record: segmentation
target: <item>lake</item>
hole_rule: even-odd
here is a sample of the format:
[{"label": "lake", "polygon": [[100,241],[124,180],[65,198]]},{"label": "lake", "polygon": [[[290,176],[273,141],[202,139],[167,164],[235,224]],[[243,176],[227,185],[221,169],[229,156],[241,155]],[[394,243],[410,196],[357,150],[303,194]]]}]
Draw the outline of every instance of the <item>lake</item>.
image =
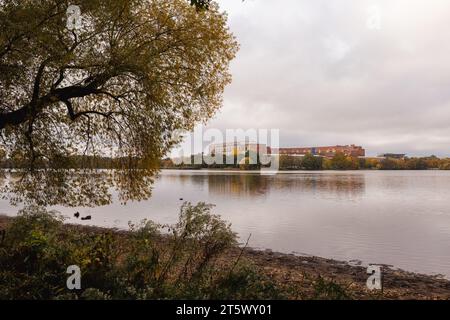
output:
[{"label": "lake", "polygon": [[[150,219],[160,223],[174,223],[177,219],[182,198],[193,203],[201,201],[217,205],[213,211],[231,223],[243,242],[251,235],[250,247],[304,255],[312,255],[364,264],[386,264],[410,271],[432,274],[441,274],[450,279],[450,171],[366,171],[344,172],[290,172],[268,175],[251,172],[191,171],[163,171],[156,182],[152,197],[149,201],[129,203],[126,207],[116,203],[109,206],[92,209],[76,209],[57,208],[70,218],[69,222],[82,222],[73,218],[73,213],[78,210],[84,215],[92,214],[93,220],[83,224],[126,228],[129,221],[137,222],[143,219]],[[0,212],[12,215],[18,210],[3,200],[0,204]]]}]

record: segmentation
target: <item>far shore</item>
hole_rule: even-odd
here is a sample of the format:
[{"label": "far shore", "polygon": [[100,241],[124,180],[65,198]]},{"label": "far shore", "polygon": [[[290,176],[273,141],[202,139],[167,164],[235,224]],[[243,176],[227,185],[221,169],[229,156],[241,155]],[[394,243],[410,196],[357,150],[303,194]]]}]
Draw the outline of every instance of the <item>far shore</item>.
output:
[{"label": "far shore", "polygon": [[160,171],[192,171],[219,172],[240,173],[238,172],[247,173],[262,173],[266,172],[289,173],[330,173],[337,172],[335,173],[356,172],[425,172],[430,171],[441,172],[445,172],[450,171],[436,168],[424,169],[419,170],[409,169],[394,169],[390,170],[372,169],[359,169],[337,170],[327,169],[317,170],[295,169],[285,169],[273,170],[267,169],[255,170],[251,170],[235,168],[161,168]]},{"label": "far shore", "polygon": [[[419,274],[396,269],[390,266],[383,266],[383,291],[369,291],[365,285],[368,278],[367,268],[346,262],[311,256],[301,256],[279,253],[268,250],[257,250],[250,248],[235,247],[227,252],[225,259],[233,260],[240,256],[252,262],[277,282],[284,283],[292,282],[300,285],[307,293],[311,288],[312,282],[320,276],[330,281],[334,281],[340,285],[346,287],[354,299],[433,299],[446,300],[450,299],[450,281],[441,276],[435,276]],[[90,226],[73,225],[67,224],[66,228],[76,228],[88,233],[102,233],[111,231],[125,236],[130,233],[127,231]],[[4,230],[14,218],[0,214],[0,230]],[[161,239],[162,245],[165,239]]]}]

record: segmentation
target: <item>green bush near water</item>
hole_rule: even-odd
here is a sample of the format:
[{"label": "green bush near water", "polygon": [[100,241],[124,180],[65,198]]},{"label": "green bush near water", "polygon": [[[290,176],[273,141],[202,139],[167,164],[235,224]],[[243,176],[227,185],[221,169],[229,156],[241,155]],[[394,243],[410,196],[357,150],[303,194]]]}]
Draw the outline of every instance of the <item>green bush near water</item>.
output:
[{"label": "green bush near water", "polygon": [[[218,216],[211,214],[212,205],[201,203],[195,206],[187,203],[182,206],[178,223],[174,225],[159,225],[147,220],[138,225],[130,225],[130,232],[120,232],[112,230],[65,225],[64,220],[58,213],[37,207],[30,207],[22,211],[7,227],[5,237],[0,240],[0,299],[51,300],[64,300],[154,299],[293,299],[303,295],[295,285],[277,282],[256,266],[240,257],[233,260],[226,255],[226,251],[237,246],[237,237],[229,225]],[[67,267],[75,264],[81,268],[81,290],[70,291],[65,284],[68,278]],[[336,284],[328,293],[324,280],[320,278],[317,293],[312,298],[334,297],[339,289]]]},{"label": "green bush near water", "polygon": [[[7,228],[5,238],[0,246],[0,299],[254,299],[287,298],[277,286],[251,266],[241,261],[226,263],[219,261],[224,252],[236,244],[236,236],[228,225],[217,216],[210,214],[211,206],[201,203],[196,206],[189,204],[183,205],[178,223],[172,226],[159,225],[152,222],[144,222],[138,226],[131,225],[131,233],[102,230],[89,231],[82,228],[65,226],[62,218],[55,212],[48,212],[42,208],[34,207],[22,211]],[[69,265],[78,265],[82,272],[82,289],[73,291],[67,290],[66,281],[69,276],[66,272]]]}]

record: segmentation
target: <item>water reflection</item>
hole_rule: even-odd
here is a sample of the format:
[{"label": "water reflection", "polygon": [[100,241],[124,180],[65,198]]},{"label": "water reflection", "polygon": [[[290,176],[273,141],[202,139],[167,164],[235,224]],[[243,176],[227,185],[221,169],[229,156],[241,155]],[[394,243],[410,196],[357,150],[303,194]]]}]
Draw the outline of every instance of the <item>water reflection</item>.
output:
[{"label": "water reflection", "polygon": [[236,197],[240,197],[244,198],[249,197],[265,197],[270,190],[271,184],[268,178],[266,177],[255,175],[212,175],[208,177],[208,190],[210,195],[219,195],[228,194]]},{"label": "water reflection", "polygon": [[297,194],[304,193],[325,195],[332,197],[351,199],[357,198],[365,193],[366,187],[365,175],[361,174],[333,174],[335,175],[316,173],[298,173],[274,175],[264,175],[249,173],[210,173],[206,174],[198,173],[192,175],[172,173],[162,176],[162,180],[176,181],[185,186],[189,184],[193,184],[198,187],[206,187],[210,195],[217,196],[231,196],[239,198],[266,198],[273,192],[285,192],[293,194]]},{"label": "water reflection", "polygon": [[354,199],[365,194],[366,185],[365,176],[357,174],[344,174],[326,175],[319,173],[310,173],[312,174],[281,175],[280,178],[272,178],[273,187],[282,191],[288,191],[292,193],[307,193],[319,195],[327,195],[330,197],[334,197],[350,199]]},{"label": "water reflection", "polygon": [[[83,214],[94,216],[89,224],[127,228],[129,221],[138,222],[144,219],[170,224],[177,221],[180,206],[184,201],[212,203],[216,205],[214,212],[233,224],[233,228],[244,241],[252,234],[250,246],[285,252],[302,252],[314,255],[342,260],[358,259],[365,263],[388,264],[412,271],[444,274],[450,278],[450,252],[447,247],[450,242],[450,199],[447,194],[450,189],[450,172],[438,171],[405,171],[397,172],[375,171],[340,172],[291,172],[272,175],[244,172],[192,171],[163,171],[157,179],[151,200],[131,203],[122,207],[117,199],[111,206],[75,209]],[[0,200],[0,213],[15,214],[17,209],[10,206],[8,202]],[[75,223],[81,222],[73,219],[73,209],[56,207]]]}]

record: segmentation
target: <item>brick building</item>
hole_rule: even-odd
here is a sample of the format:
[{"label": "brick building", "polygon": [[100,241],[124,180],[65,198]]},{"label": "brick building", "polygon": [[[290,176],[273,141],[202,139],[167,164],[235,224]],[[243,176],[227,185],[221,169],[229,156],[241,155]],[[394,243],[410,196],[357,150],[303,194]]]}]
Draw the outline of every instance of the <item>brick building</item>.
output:
[{"label": "brick building", "polygon": [[249,152],[267,154],[268,152],[268,147],[264,144],[253,143],[245,142],[233,142],[231,143],[227,143],[213,144],[209,146],[209,153],[212,155],[220,154],[228,156],[237,155],[241,155]]},{"label": "brick building", "polygon": [[358,157],[365,157],[365,150],[361,146],[351,145],[347,145],[345,146],[336,146],[314,147],[307,147],[285,148],[281,148],[277,150],[273,148],[272,153],[274,154],[296,156],[303,156],[309,154],[326,157],[330,158],[335,156],[338,153],[342,153],[347,156]]},{"label": "brick building", "polygon": [[236,142],[231,143],[210,144],[209,151],[211,155],[219,154],[228,155],[226,156],[243,154],[249,151],[256,153],[260,152],[264,154],[274,154],[294,156],[303,156],[307,154],[311,154],[330,158],[334,157],[338,153],[342,153],[347,156],[358,157],[365,157],[365,150],[360,146],[353,145],[339,146],[311,147],[304,147],[282,148],[277,149],[269,147],[263,144]]}]

